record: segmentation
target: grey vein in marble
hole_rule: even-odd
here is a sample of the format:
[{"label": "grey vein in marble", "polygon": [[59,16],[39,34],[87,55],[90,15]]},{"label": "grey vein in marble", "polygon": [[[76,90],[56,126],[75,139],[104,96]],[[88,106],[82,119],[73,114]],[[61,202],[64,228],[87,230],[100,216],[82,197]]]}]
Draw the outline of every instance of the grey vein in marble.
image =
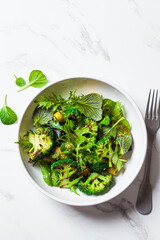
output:
[{"label": "grey vein in marble", "polygon": [[8,202],[13,200],[14,198],[14,196],[6,191],[1,189],[0,190],[0,199],[4,199],[5,201],[9,201]]},{"label": "grey vein in marble", "polygon": [[[101,55],[105,60],[110,61],[110,57],[107,50],[103,46],[100,39],[97,35],[95,31],[92,26],[88,23],[86,24],[87,21],[85,21],[85,26],[84,26],[82,18],[84,19],[84,17],[80,11],[79,16],[76,15],[76,17],[72,15],[69,11],[68,13],[68,16],[75,22],[80,29],[80,38],[75,40],[75,41],[82,52],[83,53],[85,53],[90,52],[96,55]],[[90,32],[87,30],[90,29]],[[87,24],[87,28],[86,26]],[[79,13],[79,10],[78,11]]]},{"label": "grey vein in marble", "polygon": [[[126,199],[122,198],[118,203],[109,202],[98,205],[95,206],[95,208],[104,213],[111,214],[118,213],[122,216],[123,220],[127,223],[128,226],[133,232],[136,236],[138,240],[147,240],[151,239],[149,238],[147,230],[143,224],[141,223],[139,218],[138,217],[138,213],[136,213],[134,207],[132,203]],[[131,217],[130,215],[131,212]]]},{"label": "grey vein in marble", "polygon": [[128,0],[128,3],[129,1],[132,5],[136,14],[138,15],[138,17],[142,19],[141,12],[140,14],[139,6],[136,0]]}]

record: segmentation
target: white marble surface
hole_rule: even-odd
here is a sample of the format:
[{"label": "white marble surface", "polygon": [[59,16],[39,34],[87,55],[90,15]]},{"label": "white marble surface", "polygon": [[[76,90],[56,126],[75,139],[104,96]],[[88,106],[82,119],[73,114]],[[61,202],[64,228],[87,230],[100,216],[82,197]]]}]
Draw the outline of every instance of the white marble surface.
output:
[{"label": "white marble surface", "polygon": [[[16,111],[19,119],[23,110],[29,99],[41,90],[30,88],[17,94],[13,74],[27,78],[30,71],[34,69],[41,69],[46,75],[49,82],[65,78],[69,76],[85,76],[108,79],[119,85],[131,95],[144,115],[147,96],[150,88],[160,88],[160,0],[45,0],[24,1],[16,0],[0,1],[0,108],[2,106],[5,93],[8,93],[8,105]],[[50,199],[43,195],[35,189],[24,175],[19,163],[18,154],[14,143],[17,139],[18,122],[11,126],[0,125],[0,219],[0,240],[17,240],[66,239],[103,240],[107,239],[140,240],[159,240],[160,192],[160,135],[158,131],[154,144],[152,158],[151,180],[153,188],[153,212],[147,216],[143,216],[137,213],[134,206],[140,181],[143,173],[143,168],[138,177],[128,189],[110,202],[90,207],[73,207],[61,204]]]}]

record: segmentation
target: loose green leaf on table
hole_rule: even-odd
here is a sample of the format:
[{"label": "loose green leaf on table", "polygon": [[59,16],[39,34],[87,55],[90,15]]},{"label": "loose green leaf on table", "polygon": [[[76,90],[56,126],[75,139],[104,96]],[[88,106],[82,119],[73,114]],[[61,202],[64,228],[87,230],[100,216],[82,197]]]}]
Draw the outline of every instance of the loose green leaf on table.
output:
[{"label": "loose green leaf on table", "polygon": [[6,102],[7,96],[6,94],[5,97],[5,98],[3,107],[0,112],[0,118],[2,123],[6,125],[10,125],[16,122],[17,120],[17,116],[15,112],[9,107],[8,107]]},{"label": "loose green leaf on table", "polygon": [[15,79],[16,78],[15,82],[18,87],[22,87],[26,85],[26,83],[24,79],[20,77],[19,78],[14,75]]},{"label": "loose green leaf on table", "polygon": [[81,98],[77,100],[75,99],[73,100],[76,104],[81,112],[87,117],[91,117],[92,119],[96,121],[100,121],[102,118],[102,96],[96,93],[91,93],[86,95],[81,97]]},{"label": "loose green leaf on table", "polygon": [[29,83],[23,87],[18,90],[18,92],[23,90],[29,87],[30,86],[34,87],[35,88],[40,88],[46,85],[47,84],[47,80],[46,76],[41,72],[43,71],[37,70],[33,70],[30,74],[29,79]]}]

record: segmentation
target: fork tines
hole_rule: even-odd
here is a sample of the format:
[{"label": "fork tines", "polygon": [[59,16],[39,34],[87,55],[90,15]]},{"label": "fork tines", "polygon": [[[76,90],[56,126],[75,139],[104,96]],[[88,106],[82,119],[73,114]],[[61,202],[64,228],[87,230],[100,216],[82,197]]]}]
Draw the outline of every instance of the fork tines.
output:
[{"label": "fork tines", "polygon": [[145,118],[150,119],[158,119],[158,116],[160,116],[160,104],[158,94],[158,88],[156,91],[154,88],[153,92],[150,88],[148,99],[146,110]]}]

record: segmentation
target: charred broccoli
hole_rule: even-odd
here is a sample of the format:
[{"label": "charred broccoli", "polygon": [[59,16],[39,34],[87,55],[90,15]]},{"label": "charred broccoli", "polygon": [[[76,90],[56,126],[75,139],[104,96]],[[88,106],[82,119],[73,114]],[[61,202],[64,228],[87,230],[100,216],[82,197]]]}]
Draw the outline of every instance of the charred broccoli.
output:
[{"label": "charred broccoli", "polygon": [[32,144],[32,148],[29,151],[29,156],[30,160],[35,162],[44,158],[48,156],[49,156],[50,153],[54,144],[53,140],[54,138],[53,131],[51,129],[44,127],[46,128],[41,128],[41,131],[36,132],[38,133],[33,133],[29,132],[28,137],[28,141]]},{"label": "charred broccoli", "polygon": [[74,185],[77,184],[82,177],[82,176],[74,178],[74,177],[78,172],[78,167],[74,160],[68,158],[66,159],[62,159],[55,162],[51,165],[51,169],[53,186],[58,186],[61,188],[70,188]]},{"label": "charred broccoli", "polygon": [[100,173],[106,171],[108,168],[108,163],[95,162],[92,164],[90,164],[90,169],[94,172]]},{"label": "charred broccoli", "polygon": [[93,172],[87,179],[85,182],[81,181],[78,184],[78,189],[82,192],[88,195],[92,195],[92,194],[96,195],[101,193],[105,191],[111,185],[113,181],[113,177],[112,174],[109,174],[105,176],[101,175],[97,173]]},{"label": "charred broccoli", "polygon": [[94,150],[95,154],[95,158],[98,162],[102,162],[105,163],[109,161],[109,164],[113,155],[112,144],[111,138],[110,136],[106,136],[106,137],[102,139],[97,142],[95,147]]}]

